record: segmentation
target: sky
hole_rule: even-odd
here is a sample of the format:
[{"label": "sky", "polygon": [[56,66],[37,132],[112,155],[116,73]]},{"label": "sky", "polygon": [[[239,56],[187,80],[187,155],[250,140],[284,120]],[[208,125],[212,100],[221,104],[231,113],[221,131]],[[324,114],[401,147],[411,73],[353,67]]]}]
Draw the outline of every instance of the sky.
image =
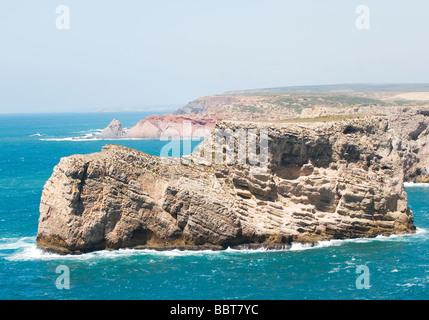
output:
[{"label": "sky", "polygon": [[[429,0],[392,1],[388,0],[258,0],[124,0],[120,1],[100,0],[18,0],[10,1],[0,0],[0,113],[78,112],[135,108],[145,109],[179,107],[199,97],[235,90],[286,86],[349,83],[429,83]],[[66,6],[69,11],[69,29],[63,11],[57,11],[58,6]],[[362,20],[362,13],[355,10],[363,4],[368,10]],[[356,26],[357,21],[363,21],[365,28]]]}]

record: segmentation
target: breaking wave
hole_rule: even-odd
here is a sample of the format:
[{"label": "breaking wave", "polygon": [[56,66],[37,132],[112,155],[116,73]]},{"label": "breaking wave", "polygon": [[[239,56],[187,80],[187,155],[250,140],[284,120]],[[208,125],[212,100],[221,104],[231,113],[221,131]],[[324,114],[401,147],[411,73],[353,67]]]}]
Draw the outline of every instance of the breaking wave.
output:
[{"label": "breaking wave", "polygon": [[404,187],[429,187],[429,183],[419,183],[409,182],[405,182],[404,185]]},{"label": "breaking wave", "polygon": [[60,137],[62,138],[57,137],[43,138],[39,140],[44,141],[83,141],[100,140],[100,138],[98,137],[103,130],[104,129],[89,129],[91,130],[84,131],[74,132],[80,134],[79,136],[69,137]]},{"label": "breaking wave", "polygon": [[[37,248],[35,237],[12,238],[0,238],[0,257],[10,261],[53,260],[67,260],[80,261],[101,259],[110,260],[121,259],[125,257],[140,256],[174,257],[193,256],[218,255],[239,254],[251,254],[265,252],[292,252],[342,246],[348,243],[370,243],[378,241],[405,241],[411,238],[425,236],[429,230],[418,228],[416,234],[409,234],[386,236],[378,236],[374,238],[366,238],[320,241],[314,244],[296,243],[292,243],[292,245],[277,249],[271,249],[262,247],[254,249],[236,249],[228,248],[225,250],[177,250],[179,249],[161,251],[150,249],[132,249],[106,250],[96,251],[79,255],[63,255],[47,252],[41,249]],[[4,251],[14,251],[5,254]]]}]

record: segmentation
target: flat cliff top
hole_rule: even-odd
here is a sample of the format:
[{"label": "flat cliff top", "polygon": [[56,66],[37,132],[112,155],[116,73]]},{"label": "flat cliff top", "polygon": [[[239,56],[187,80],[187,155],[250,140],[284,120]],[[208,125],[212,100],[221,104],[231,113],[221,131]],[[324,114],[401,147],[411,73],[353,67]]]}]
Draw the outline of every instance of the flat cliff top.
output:
[{"label": "flat cliff top", "polygon": [[298,90],[282,90],[281,88],[239,91],[199,98],[178,109],[175,114],[182,115],[187,114],[195,117],[221,119],[254,120],[278,120],[299,117],[304,109],[325,107],[332,108],[357,107],[365,107],[374,106],[378,107],[399,106],[429,106],[429,89],[421,91],[429,86],[373,86],[369,85],[353,87],[362,90],[366,87],[367,91],[356,91],[352,89],[328,87],[320,91]]},{"label": "flat cliff top", "polygon": [[241,123],[244,125],[247,123],[251,123],[260,124],[268,126],[275,126],[282,127],[283,125],[298,124],[321,123],[332,122],[336,122],[344,120],[357,120],[366,118],[371,117],[382,117],[387,118],[382,114],[334,114],[330,115],[311,117],[300,117],[283,119],[275,120],[266,119],[254,120],[221,120],[224,122],[237,123]]}]

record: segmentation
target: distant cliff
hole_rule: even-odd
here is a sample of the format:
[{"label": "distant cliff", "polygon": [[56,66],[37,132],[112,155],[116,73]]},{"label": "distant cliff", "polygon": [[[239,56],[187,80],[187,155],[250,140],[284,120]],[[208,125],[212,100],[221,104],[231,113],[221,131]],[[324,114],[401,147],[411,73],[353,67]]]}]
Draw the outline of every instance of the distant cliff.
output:
[{"label": "distant cliff", "polygon": [[307,108],[330,107],[340,108],[345,107],[362,107],[377,106],[381,107],[394,106],[429,106],[429,84],[344,84],[342,85],[288,87],[235,91],[199,98],[178,109],[174,114],[203,118],[245,120],[279,120],[299,117],[303,109]]},{"label": "distant cliff", "polygon": [[166,137],[170,136],[183,138],[200,137],[204,137],[208,136],[215,125],[215,121],[211,119],[195,119],[188,117],[176,116],[168,114],[163,116],[153,115],[148,117],[140,121],[128,131],[125,135],[126,138],[160,138],[162,134]]},{"label": "distant cliff", "polygon": [[106,139],[158,139],[163,136],[167,138],[169,137],[180,138],[199,138],[208,136],[215,125],[216,120],[210,119],[196,119],[189,117],[170,115],[172,114],[166,114],[164,115],[152,115],[141,120],[135,125],[127,131],[124,130],[118,120],[113,120],[100,134],[97,138]]},{"label": "distant cliff", "polygon": [[295,102],[288,103],[288,97],[276,96],[252,95],[215,95],[213,96],[203,97],[190,102],[186,105],[175,112],[176,115],[187,115],[196,118],[230,119],[239,120],[278,120],[288,118],[299,117],[300,105]]},{"label": "distant cliff", "polygon": [[[395,147],[395,137],[385,116],[371,116],[353,119],[339,117],[317,121],[303,120],[297,123],[283,122],[218,122],[210,138],[206,139],[192,155],[181,159],[155,157],[123,146],[106,145],[100,153],[66,157],[56,166],[42,193],[37,243],[40,248],[63,253],[79,253],[106,248],[115,249],[127,247],[165,249],[223,249],[229,247],[286,247],[293,242],[313,243],[322,240],[367,237],[415,232],[413,217],[407,205],[407,196],[403,188],[404,176],[400,155]],[[263,157],[260,134],[266,131],[268,142],[266,169],[255,175],[250,159],[243,163],[237,161],[214,163],[209,160],[218,159],[225,160],[228,149],[235,151],[249,144],[240,143],[236,135],[231,145],[224,139],[215,139],[217,130],[226,133],[251,132],[246,141],[254,141],[259,147],[258,157],[260,162]]]}]

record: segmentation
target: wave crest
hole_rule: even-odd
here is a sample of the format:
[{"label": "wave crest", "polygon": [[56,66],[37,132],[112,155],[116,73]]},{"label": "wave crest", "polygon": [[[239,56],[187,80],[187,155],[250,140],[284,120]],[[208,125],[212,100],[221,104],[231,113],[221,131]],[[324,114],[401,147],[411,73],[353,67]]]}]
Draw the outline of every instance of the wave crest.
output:
[{"label": "wave crest", "polygon": [[106,250],[96,251],[79,255],[62,255],[48,252],[44,250],[37,248],[36,237],[10,238],[4,238],[0,239],[0,251],[11,250],[15,251],[10,254],[3,255],[5,260],[12,261],[51,260],[69,260],[80,261],[102,259],[114,260],[134,256],[154,256],[170,258],[188,256],[197,256],[235,254],[251,254],[263,252],[292,252],[318,249],[341,246],[350,243],[369,243],[383,241],[389,242],[392,241],[405,241],[411,238],[425,236],[429,231],[418,227],[415,234],[406,234],[386,236],[378,236],[374,238],[363,238],[338,240],[338,239],[320,241],[312,244],[307,243],[294,243],[290,246],[278,249],[270,249],[262,247],[254,249],[236,249],[228,248],[225,250],[179,250],[177,249],[162,251],[151,249],[121,249],[112,251]]},{"label": "wave crest", "polygon": [[405,182],[404,185],[404,187],[429,187],[429,183],[419,183],[409,182]]}]

